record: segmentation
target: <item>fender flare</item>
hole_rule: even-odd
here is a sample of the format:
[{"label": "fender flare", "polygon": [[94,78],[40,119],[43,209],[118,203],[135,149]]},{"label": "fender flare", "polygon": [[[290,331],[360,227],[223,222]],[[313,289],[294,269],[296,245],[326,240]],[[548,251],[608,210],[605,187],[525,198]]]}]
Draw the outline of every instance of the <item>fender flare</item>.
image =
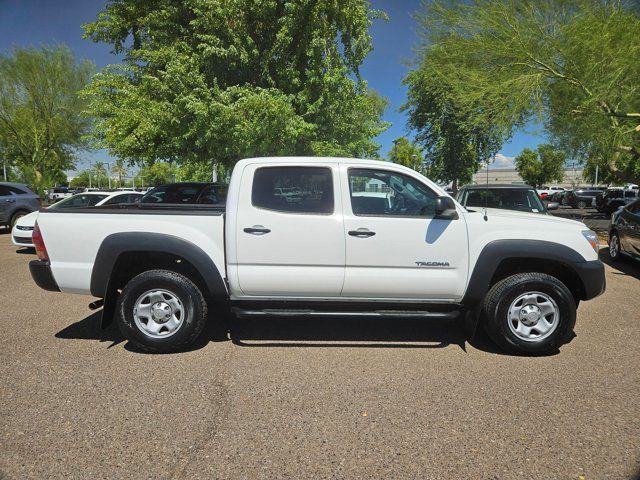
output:
[{"label": "fender flare", "polygon": [[187,261],[198,271],[205,283],[208,291],[203,293],[215,299],[228,299],[228,293],[223,279],[219,270],[209,255],[196,245],[188,241],[178,237],[166,234],[143,232],[124,232],[110,235],[105,238],[99,248],[96,256],[92,271],[90,287],[91,294],[100,298],[105,298],[109,290],[109,286],[114,267],[118,259],[123,253],[139,251],[146,252],[156,252],[179,256]]},{"label": "fender flare", "polygon": [[468,306],[478,305],[484,298],[490,286],[490,282],[502,261],[515,258],[549,260],[562,264],[575,272],[575,264],[586,263],[585,259],[576,251],[565,245],[553,242],[537,240],[515,240],[496,240],[489,243],[482,249],[469,278],[467,289],[461,303]]}]

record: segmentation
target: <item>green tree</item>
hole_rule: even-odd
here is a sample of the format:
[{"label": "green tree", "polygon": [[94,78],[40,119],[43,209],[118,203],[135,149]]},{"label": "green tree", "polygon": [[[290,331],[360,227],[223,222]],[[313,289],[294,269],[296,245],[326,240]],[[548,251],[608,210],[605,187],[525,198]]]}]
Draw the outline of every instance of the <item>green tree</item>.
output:
[{"label": "green tree", "polygon": [[402,108],[408,112],[408,125],[417,132],[416,139],[424,148],[426,156],[427,173],[430,178],[443,182],[451,182],[455,194],[460,183],[469,183],[482,162],[497,152],[502,141],[510,135],[510,128],[503,128],[493,123],[476,123],[476,116],[483,108],[480,102],[463,104],[458,101],[452,87],[434,70],[428,50],[422,52],[416,67],[404,78],[404,83],[409,86],[407,103]]},{"label": "green tree", "polygon": [[232,165],[238,158],[257,155],[314,154],[374,156],[379,147],[372,139],[388,127],[380,120],[387,102],[371,91],[360,76],[359,67],[372,47],[368,31],[373,20],[385,15],[371,9],[369,0],[302,0],[298,1],[240,0],[217,2],[206,0],[168,0],[161,2],[130,0],[111,0],[94,22],[84,26],[86,38],[113,45],[113,51],[124,56],[124,64],[110,66],[96,76],[84,95],[90,102],[89,111],[97,118],[95,131],[99,145],[108,148],[111,154],[130,161],[151,163],[160,160],[182,163],[194,161]]},{"label": "green tree", "polygon": [[411,168],[417,171],[421,171],[424,160],[421,149],[420,147],[405,137],[400,137],[393,141],[394,145],[389,152],[388,157],[391,162],[403,165]]},{"label": "green tree", "polygon": [[586,159],[587,163],[597,162],[616,179],[637,182],[640,178],[640,97],[638,93],[640,71],[640,19],[637,2],[621,0],[546,0],[539,1],[479,0],[468,2],[452,0],[432,0],[425,2],[425,10],[419,17],[423,38],[422,54],[430,66],[434,81],[449,86],[456,106],[464,112],[474,112],[465,122],[479,127],[494,125],[502,131],[509,131],[532,119],[542,122],[553,140],[573,157]]},{"label": "green tree", "polygon": [[78,150],[85,147],[84,136],[91,126],[88,118],[82,115],[86,102],[76,93],[88,84],[94,69],[90,62],[84,61],[77,63],[67,47],[44,47],[40,49],[30,48],[16,49],[9,55],[0,55],[0,147],[4,157],[21,170],[26,180],[37,190],[42,191],[49,183],[65,177],[64,170],[72,168]]},{"label": "green tree", "polygon": [[73,179],[69,182],[69,186],[73,188],[86,187],[93,186],[92,183],[93,179],[91,170],[82,170],[76,174]]},{"label": "green tree", "polygon": [[520,175],[526,183],[536,188],[540,187],[544,184],[551,182],[562,182],[564,174],[564,167],[566,160],[566,156],[564,152],[555,148],[550,145],[544,144],[538,146],[536,151],[526,148],[515,158],[515,165]]},{"label": "green tree", "polygon": [[142,167],[137,176],[144,178],[144,185],[150,187],[173,182],[177,180],[175,167],[171,164],[167,162],[158,162]]},{"label": "green tree", "polygon": [[104,163],[98,161],[93,164],[91,169],[95,179],[95,187],[101,188],[103,186],[103,182],[108,183],[107,175],[107,171],[104,166]]},{"label": "green tree", "polygon": [[128,172],[125,163],[123,159],[117,159],[113,166],[111,168],[111,174],[117,176],[117,184],[120,188],[123,184],[123,178],[127,176]]}]

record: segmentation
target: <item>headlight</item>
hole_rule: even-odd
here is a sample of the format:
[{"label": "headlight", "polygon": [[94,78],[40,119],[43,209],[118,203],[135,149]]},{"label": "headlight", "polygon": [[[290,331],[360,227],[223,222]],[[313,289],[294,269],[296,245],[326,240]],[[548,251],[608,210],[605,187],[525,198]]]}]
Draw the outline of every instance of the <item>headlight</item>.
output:
[{"label": "headlight", "polygon": [[598,253],[599,245],[597,234],[594,231],[590,230],[586,230],[581,232],[584,237],[589,243],[596,253]]}]

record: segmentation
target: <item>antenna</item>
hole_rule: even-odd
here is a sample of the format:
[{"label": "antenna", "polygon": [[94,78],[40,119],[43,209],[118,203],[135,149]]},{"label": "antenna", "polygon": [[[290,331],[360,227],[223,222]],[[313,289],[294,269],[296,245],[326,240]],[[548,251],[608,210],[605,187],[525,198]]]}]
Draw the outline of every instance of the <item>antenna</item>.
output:
[{"label": "antenna", "polygon": [[490,159],[487,159],[486,164],[486,184],[485,199],[484,214],[484,218],[483,216],[484,221],[488,221],[487,211],[488,201],[488,195],[489,175],[489,171]]}]

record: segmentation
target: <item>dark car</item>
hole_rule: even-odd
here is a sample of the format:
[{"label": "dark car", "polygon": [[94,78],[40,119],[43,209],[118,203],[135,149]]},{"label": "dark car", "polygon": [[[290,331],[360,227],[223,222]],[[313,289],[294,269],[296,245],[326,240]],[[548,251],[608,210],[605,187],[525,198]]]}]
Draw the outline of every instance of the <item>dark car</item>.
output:
[{"label": "dark car", "polygon": [[638,190],[615,188],[614,189],[610,189],[596,196],[596,207],[598,211],[609,215],[614,212],[620,207],[631,203],[638,199]]},{"label": "dark car", "polygon": [[38,195],[32,191],[25,184],[0,182],[0,226],[7,225],[12,228],[17,220],[23,216],[40,208],[40,199]]},{"label": "dark car", "polygon": [[572,208],[583,209],[587,208],[592,206],[593,201],[598,194],[602,193],[602,190],[598,189],[590,188],[583,188],[570,191],[565,197],[567,201],[567,205],[571,206]]},{"label": "dark car", "polygon": [[140,200],[140,204],[151,203],[174,204],[195,204],[224,205],[226,200],[228,185],[220,183],[190,182],[183,182],[158,186],[147,192]]},{"label": "dark car", "polygon": [[561,205],[567,205],[567,194],[572,191],[570,190],[561,190],[563,191],[558,191],[553,193],[550,197],[547,197],[547,200],[558,203]]},{"label": "dark car", "polygon": [[463,206],[481,208],[485,207],[490,208],[503,209],[535,213],[545,213],[549,210],[553,210],[558,208],[558,203],[550,203],[546,206],[539,197],[536,191],[533,187],[526,185],[500,184],[488,185],[472,185],[464,186],[458,193],[456,198]]},{"label": "dark car", "polygon": [[612,259],[617,260],[623,255],[627,255],[640,260],[640,199],[616,211],[612,216],[609,231],[609,252]]}]

